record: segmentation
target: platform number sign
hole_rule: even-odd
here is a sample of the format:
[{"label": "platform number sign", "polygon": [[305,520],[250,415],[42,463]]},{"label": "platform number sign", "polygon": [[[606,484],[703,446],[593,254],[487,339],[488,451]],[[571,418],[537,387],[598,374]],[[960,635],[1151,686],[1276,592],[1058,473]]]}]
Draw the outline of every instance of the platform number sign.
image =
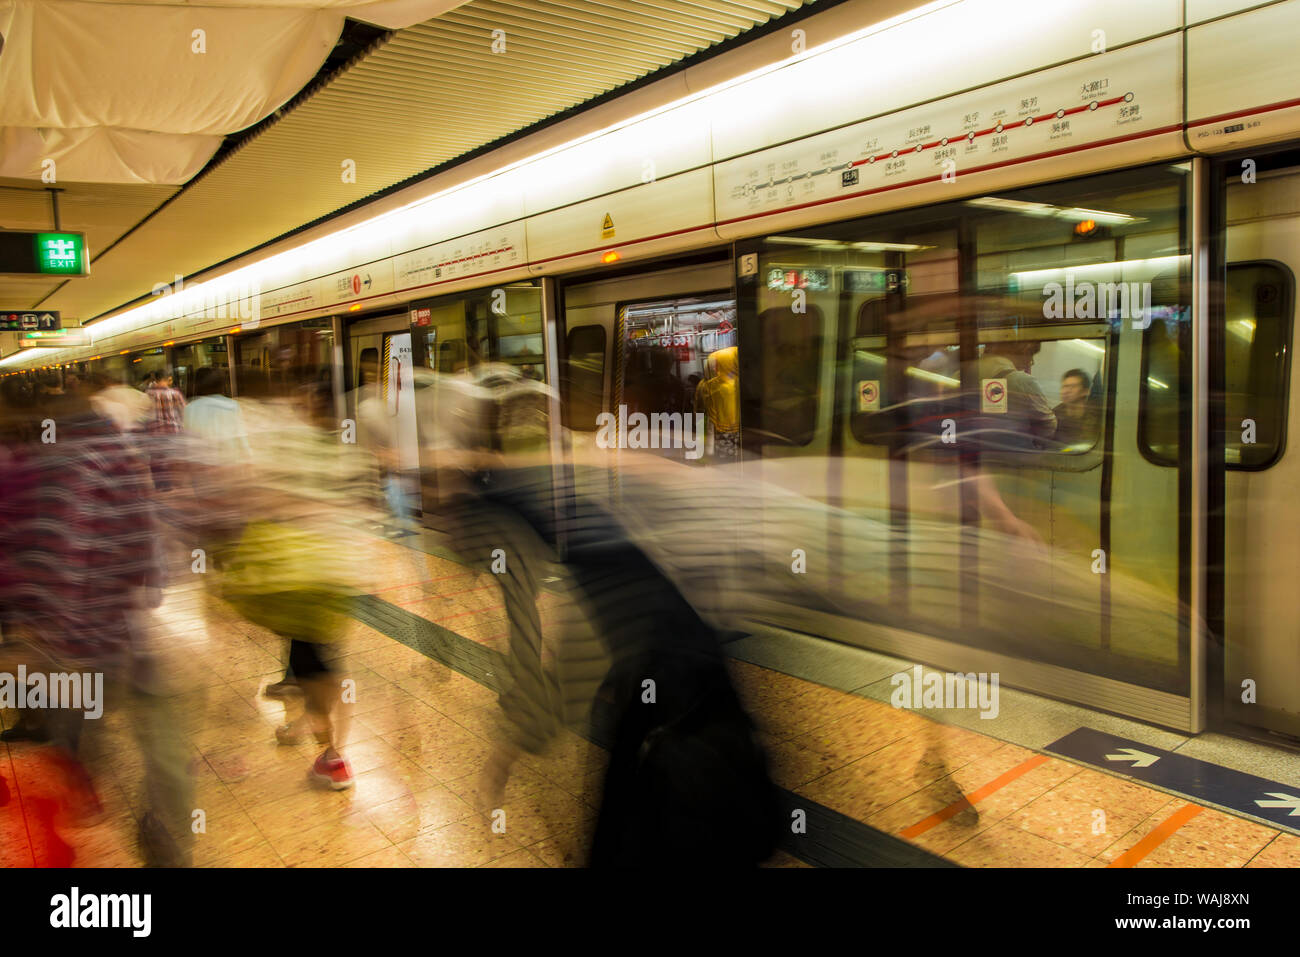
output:
[{"label": "platform number sign", "polygon": [[982,412],[987,413],[998,413],[1005,414],[1007,410],[1007,380],[1003,378],[982,379]]},{"label": "platform number sign", "polygon": [[863,380],[858,383],[858,412],[875,412],[880,410],[880,389],[878,380]]}]

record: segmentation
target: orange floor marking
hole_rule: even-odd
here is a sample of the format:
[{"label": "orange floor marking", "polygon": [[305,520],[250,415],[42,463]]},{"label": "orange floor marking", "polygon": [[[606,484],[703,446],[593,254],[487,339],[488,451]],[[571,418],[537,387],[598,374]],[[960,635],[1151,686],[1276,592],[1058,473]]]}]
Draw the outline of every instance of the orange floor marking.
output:
[{"label": "orange floor marking", "polygon": [[1109,868],[1130,868],[1138,863],[1185,824],[1201,812],[1203,808],[1193,804],[1186,804],[1144,837],[1136,844],[1109,864]]},{"label": "orange floor marking", "polygon": [[958,814],[991,795],[1016,779],[1045,763],[1049,757],[1045,755],[1035,755],[991,781],[946,807],[900,832],[903,837],[911,839],[916,837]]}]

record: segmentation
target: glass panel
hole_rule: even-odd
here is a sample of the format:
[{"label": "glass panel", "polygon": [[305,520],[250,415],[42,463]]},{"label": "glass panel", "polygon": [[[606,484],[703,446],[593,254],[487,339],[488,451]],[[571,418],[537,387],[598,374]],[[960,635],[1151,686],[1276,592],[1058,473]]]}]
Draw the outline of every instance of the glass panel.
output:
[{"label": "glass panel", "polygon": [[237,380],[240,394],[252,397],[275,393],[283,394],[308,384],[332,382],[334,341],[331,320],[326,317],[272,328],[236,340],[238,365]]},{"label": "glass panel", "polygon": [[[686,298],[628,305],[623,308],[624,363],[618,431],[625,434],[626,448],[647,450],[676,459],[707,462],[734,460],[739,454],[740,421],[737,313],[734,300]],[[705,431],[701,442],[699,426]]]},{"label": "glass panel", "polygon": [[[851,534],[833,514],[825,519],[826,538],[860,574],[842,586],[870,606],[869,617],[959,642],[1171,691],[1187,689],[1187,665],[1181,605],[1180,473],[1151,461],[1168,454],[1175,465],[1186,425],[1188,307],[1184,219],[1187,167],[1166,165],[982,196],[946,205],[812,228],[762,241],[755,307],[764,329],[758,438],[766,458],[782,457],[781,444],[807,446],[834,458],[823,497],[888,530],[865,555],[870,526]],[[841,449],[823,439],[818,397],[836,394]],[[824,330],[837,330],[840,362],[819,359]],[[805,487],[816,484],[807,459]]]},{"label": "glass panel", "polygon": [[229,393],[229,367],[226,342],[224,336],[209,339],[176,347],[174,351],[174,386],[184,394],[187,400],[199,395]]},{"label": "glass panel", "polygon": [[1288,420],[1299,398],[1289,384],[1294,371],[1289,356],[1296,319],[1294,276],[1300,269],[1300,150],[1258,157],[1258,178],[1243,182],[1240,157],[1224,161],[1226,204],[1225,281],[1223,346],[1225,450],[1223,544],[1223,707],[1226,718],[1300,740],[1300,659],[1295,607],[1295,570],[1300,564],[1300,540],[1295,533],[1296,490],[1300,485],[1300,457],[1287,439]]},{"label": "glass panel", "polygon": [[1226,417],[1225,460],[1228,467],[1261,468],[1273,464],[1280,451],[1286,425],[1288,351],[1294,295],[1294,280],[1287,267],[1274,263],[1241,263],[1227,266],[1225,359]]},{"label": "glass panel", "polygon": [[593,431],[597,428],[596,419],[603,410],[603,396],[605,365],[606,335],[603,326],[589,325],[570,329],[567,338],[567,369],[562,383],[565,426],[582,431]]}]

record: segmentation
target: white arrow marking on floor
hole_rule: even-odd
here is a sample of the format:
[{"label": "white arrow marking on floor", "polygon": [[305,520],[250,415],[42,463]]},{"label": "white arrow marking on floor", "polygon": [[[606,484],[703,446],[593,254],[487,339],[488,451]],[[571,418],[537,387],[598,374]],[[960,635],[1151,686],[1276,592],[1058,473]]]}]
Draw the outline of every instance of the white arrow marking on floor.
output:
[{"label": "white arrow marking on floor", "polygon": [[1289,816],[1300,816],[1300,797],[1278,792],[1265,792],[1272,798],[1278,800],[1255,800],[1256,804],[1262,807],[1273,808],[1291,808]]},{"label": "white arrow marking on floor", "polygon": [[1119,753],[1106,755],[1106,760],[1117,761],[1133,761],[1133,768],[1147,767],[1159,760],[1159,756],[1150,754],[1131,748],[1122,748]]}]

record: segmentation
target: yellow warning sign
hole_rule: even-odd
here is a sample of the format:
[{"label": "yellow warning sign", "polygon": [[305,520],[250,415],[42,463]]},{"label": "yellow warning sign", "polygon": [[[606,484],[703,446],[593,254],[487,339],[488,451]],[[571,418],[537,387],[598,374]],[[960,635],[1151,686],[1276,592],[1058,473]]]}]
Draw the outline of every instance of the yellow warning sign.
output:
[{"label": "yellow warning sign", "polygon": [[602,238],[606,239],[614,237],[615,233],[614,223],[610,214],[606,213],[602,225]]}]

